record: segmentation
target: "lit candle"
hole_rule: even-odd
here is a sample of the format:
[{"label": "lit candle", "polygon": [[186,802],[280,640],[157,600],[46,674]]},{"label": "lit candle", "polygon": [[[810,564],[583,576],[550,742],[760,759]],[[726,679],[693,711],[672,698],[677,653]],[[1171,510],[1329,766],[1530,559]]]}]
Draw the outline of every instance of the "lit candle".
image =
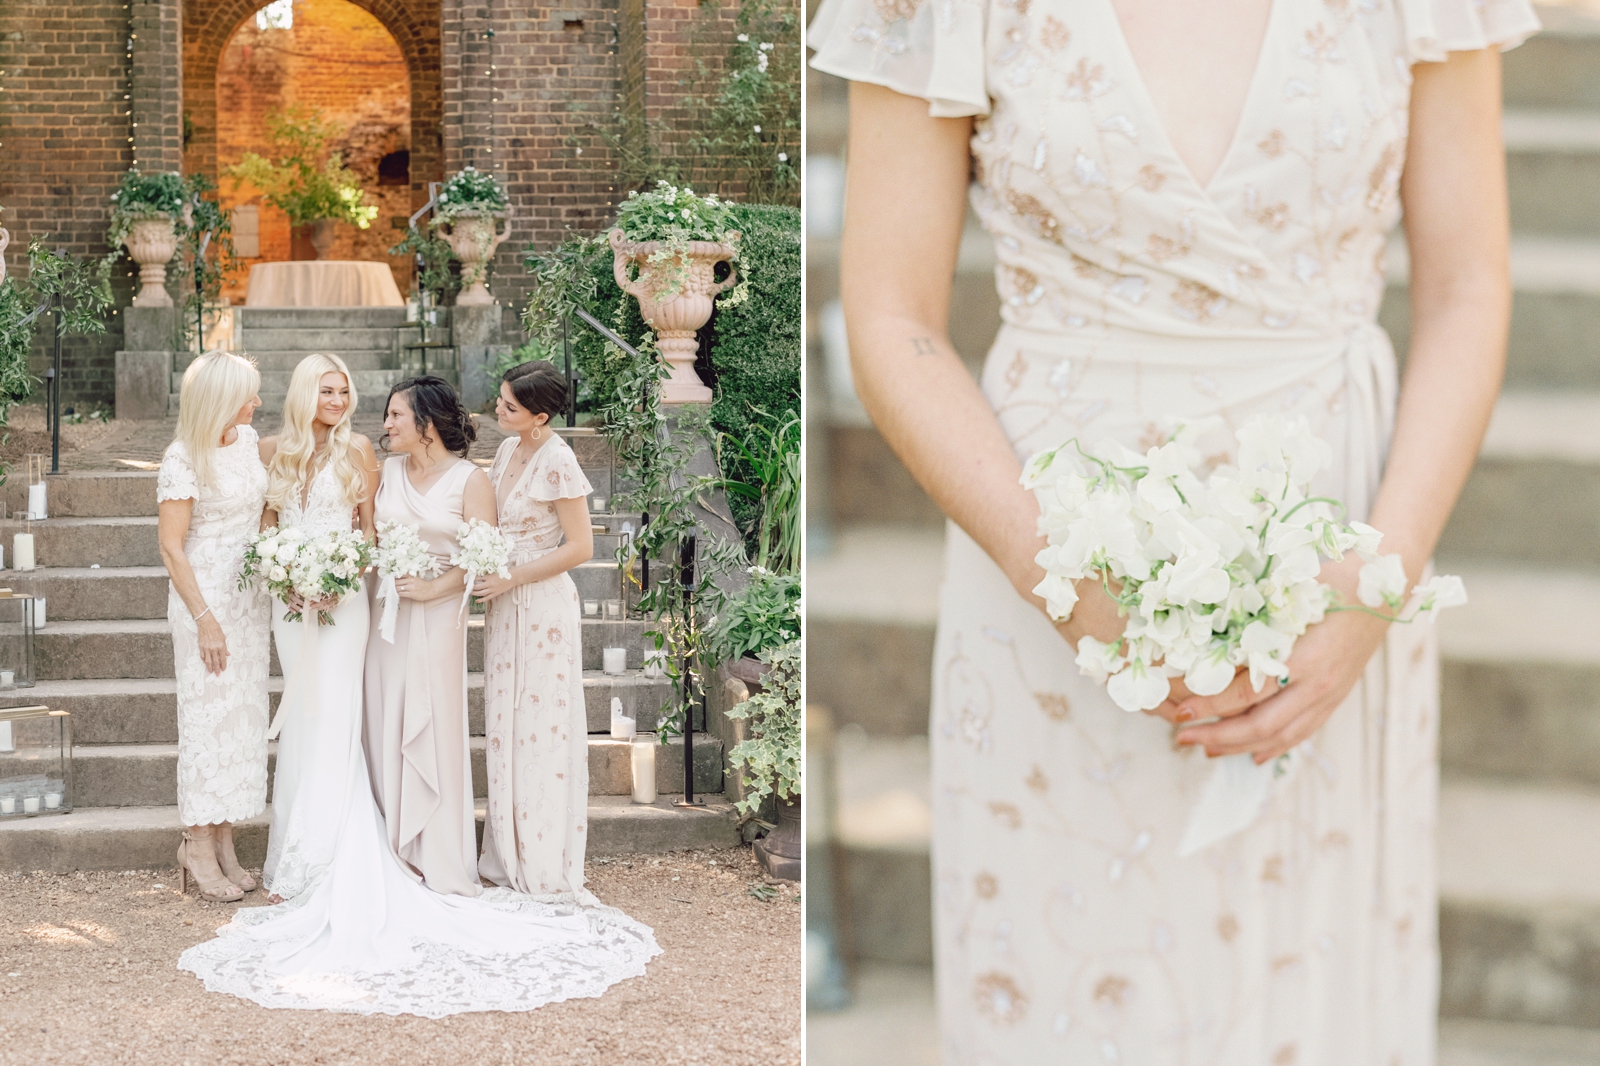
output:
[{"label": "lit candle", "polygon": [[9,796],[0,798],[0,814],[14,814],[16,811],[16,801],[14,797]]},{"label": "lit candle", "polygon": [[642,733],[636,735],[631,745],[632,799],[635,803],[649,804],[656,802],[656,762],[655,758],[656,738],[654,734]]},{"label": "lit candle", "polygon": [[618,697],[611,697],[611,735],[613,739],[626,740],[632,740],[636,734],[636,720],[623,714],[622,700]]},{"label": "lit candle", "polygon": [[623,675],[626,670],[626,649],[621,647],[605,647],[603,651],[603,671],[609,675]]},{"label": "lit candle", "polygon": [[622,621],[624,618],[623,601],[619,599],[609,599],[604,602],[604,616],[606,621]]},{"label": "lit candle", "polygon": [[606,497],[594,496],[591,499],[592,511],[595,513],[605,513],[608,501]]},{"label": "lit candle", "polygon": [[15,745],[11,721],[0,722],[0,753],[11,753],[15,751]]},{"label": "lit candle", "polygon": [[63,797],[61,792],[49,792],[44,795],[44,805],[46,809],[60,809]]},{"label": "lit candle", "polygon": [[19,533],[14,536],[13,551],[13,564],[15,569],[22,570],[30,570],[35,568],[34,547],[34,535],[30,533]]},{"label": "lit candle", "polygon": [[585,617],[594,617],[598,618],[600,613],[600,605],[598,600],[584,600],[583,609]]},{"label": "lit candle", "polygon": [[24,813],[37,813],[40,809],[42,799],[38,796],[30,796],[23,799],[23,807]]},{"label": "lit candle", "polygon": [[44,520],[47,516],[46,483],[42,481],[29,486],[28,493],[28,515],[35,520]]},{"label": "lit candle", "polygon": [[659,678],[665,676],[665,663],[667,654],[665,649],[648,649],[644,655],[644,676],[652,678]]}]

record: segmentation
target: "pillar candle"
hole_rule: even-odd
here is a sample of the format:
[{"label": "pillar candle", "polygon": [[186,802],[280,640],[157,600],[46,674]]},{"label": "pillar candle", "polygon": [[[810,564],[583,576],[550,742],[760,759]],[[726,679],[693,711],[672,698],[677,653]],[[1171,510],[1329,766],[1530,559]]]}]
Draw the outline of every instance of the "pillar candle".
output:
[{"label": "pillar candle", "polygon": [[0,814],[14,814],[16,811],[16,802],[15,797],[8,796],[0,799]]},{"label": "pillar candle", "polygon": [[632,740],[636,734],[636,720],[623,714],[622,700],[618,697],[611,697],[611,735],[613,739],[626,740]]},{"label": "pillar candle", "polygon": [[39,632],[44,630],[46,625],[46,598],[41,596],[32,598],[28,607],[32,611],[35,631]]},{"label": "pillar candle", "polygon": [[0,722],[0,753],[11,753],[15,751],[14,739],[11,721]]},{"label": "pillar candle", "polygon": [[42,481],[29,486],[28,493],[28,512],[34,520],[44,520],[47,516],[47,496],[46,483]]},{"label": "pillar candle", "polygon": [[621,647],[605,647],[603,651],[603,671],[609,675],[623,675],[626,670],[626,649]]},{"label": "pillar candle", "polygon": [[19,533],[14,536],[13,551],[13,564],[15,569],[22,570],[30,570],[35,568],[34,547],[34,535],[30,533]]},{"label": "pillar candle", "polygon": [[654,734],[644,733],[635,735],[631,748],[632,792],[632,802],[648,804],[656,801],[656,738]]}]

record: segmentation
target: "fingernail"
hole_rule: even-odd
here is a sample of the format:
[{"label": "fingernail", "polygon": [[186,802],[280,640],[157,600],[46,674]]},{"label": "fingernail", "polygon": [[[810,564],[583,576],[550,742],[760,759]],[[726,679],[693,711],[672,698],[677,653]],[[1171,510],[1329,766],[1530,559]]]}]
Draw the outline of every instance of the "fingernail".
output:
[{"label": "fingernail", "polygon": [[1197,716],[1196,712],[1186,705],[1179,709],[1175,717],[1176,722],[1187,722],[1195,720]]}]

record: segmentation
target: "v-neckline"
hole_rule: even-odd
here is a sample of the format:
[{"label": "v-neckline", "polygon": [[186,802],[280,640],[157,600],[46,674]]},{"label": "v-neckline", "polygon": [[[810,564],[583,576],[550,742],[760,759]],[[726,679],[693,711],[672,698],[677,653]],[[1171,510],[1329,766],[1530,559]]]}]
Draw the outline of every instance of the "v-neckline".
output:
[{"label": "v-neckline", "polygon": [[[546,448],[557,446],[556,435],[552,433],[552,439],[546,441],[536,448],[508,489],[504,500],[499,500],[498,485],[496,486],[497,506],[502,508],[519,489],[528,476],[535,463]],[[506,466],[509,466],[511,459],[520,443],[520,438],[518,444],[512,448],[506,459]]]},{"label": "v-neckline", "polygon": [[1213,193],[1221,179],[1227,174],[1240,148],[1256,99],[1261,93],[1269,56],[1277,32],[1281,9],[1286,6],[1284,0],[1269,0],[1268,18],[1243,100],[1227,147],[1212,173],[1203,184],[1177,149],[1168,132],[1164,118],[1147,86],[1127,38],[1112,0],[1101,0],[1102,9],[1109,22],[1115,46],[1120,53],[1131,93],[1137,97],[1162,148],[1200,197],[1214,204]]},{"label": "v-neckline", "polygon": [[456,462],[442,471],[426,489],[419,489],[409,475],[409,470],[405,468],[408,461],[406,456],[399,456],[402,463],[402,474],[409,488],[424,498],[429,498],[436,487],[442,483],[447,475],[457,465],[468,460],[458,458]]}]

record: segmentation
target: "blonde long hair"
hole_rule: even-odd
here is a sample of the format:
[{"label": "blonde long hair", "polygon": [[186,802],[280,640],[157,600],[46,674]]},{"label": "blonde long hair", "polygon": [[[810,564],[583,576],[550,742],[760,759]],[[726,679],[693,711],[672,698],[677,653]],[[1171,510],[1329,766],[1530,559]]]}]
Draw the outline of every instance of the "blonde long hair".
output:
[{"label": "blonde long hair", "polygon": [[316,446],[314,431],[321,379],[327,373],[337,373],[345,377],[350,393],[348,405],[341,420],[328,434],[327,457],[346,504],[353,507],[362,500],[366,489],[366,472],[355,449],[351,446],[352,418],[357,406],[357,390],[352,376],[343,360],[333,354],[311,354],[297,365],[288,388],[276,450],[268,467],[267,505],[281,512],[290,504],[299,502],[302,489],[313,475]]},{"label": "blonde long hair", "polygon": [[184,445],[199,485],[210,486],[213,476],[215,455],[220,446],[219,442],[239,410],[259,392],[260,375],[253,361],[237,354],[213,349],[197,357],[185,371],[180,388],[180,404],[176,440]]}]

